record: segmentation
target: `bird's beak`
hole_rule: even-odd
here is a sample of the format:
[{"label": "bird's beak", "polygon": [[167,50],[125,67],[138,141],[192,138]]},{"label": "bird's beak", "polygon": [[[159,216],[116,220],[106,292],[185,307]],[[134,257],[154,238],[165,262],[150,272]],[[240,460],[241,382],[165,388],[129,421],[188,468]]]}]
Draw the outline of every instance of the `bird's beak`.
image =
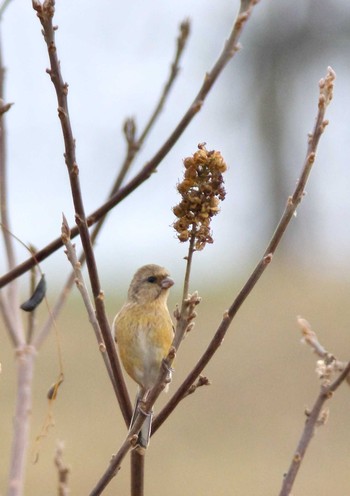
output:
[{"label": "bird's beak", "polygon": [[161,282],[161,285],[162,289],[168,289],[174,285],[174,280],[169,277],[165,277]]}]

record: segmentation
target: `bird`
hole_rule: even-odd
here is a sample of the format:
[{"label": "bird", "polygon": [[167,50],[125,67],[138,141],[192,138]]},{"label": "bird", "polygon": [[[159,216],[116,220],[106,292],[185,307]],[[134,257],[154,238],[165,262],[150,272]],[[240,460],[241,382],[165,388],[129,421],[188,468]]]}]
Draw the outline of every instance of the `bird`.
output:
[{"label": "bird", "polygon": [[[156,383],[163,360],[167,355],[171,347],[174,335],[174,328],[167,304],[169,290],[175,283],[165,268],[155,264],[148,264],[138,269],[134,275],[129,287],[126,302],[116,316],[113,322],[114,338],[116,342],[121,362],[128,375],[139,385],[136,397],[135,405],[130,425],[131,430],[141,402],[145,401],[149,392]],[[138,436],[136,446],[146,449],[149,444],[153,411],[146,418]],[[171,379],[171,369],[168,373],[169,383]]]}]

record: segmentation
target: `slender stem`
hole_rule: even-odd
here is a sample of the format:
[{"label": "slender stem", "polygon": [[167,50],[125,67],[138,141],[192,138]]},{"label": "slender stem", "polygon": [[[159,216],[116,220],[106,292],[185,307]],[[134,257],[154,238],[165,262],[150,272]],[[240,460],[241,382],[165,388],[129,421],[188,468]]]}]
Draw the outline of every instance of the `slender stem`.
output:
[{"label": "slender stem", "polygon": [[[103,340],[103,338],[100,327],[95,314],[94,308],[89,296],[81,270],[81,265],[77,258],[75,248],[69,238],[69,232],[67,229],[66,219],[64,218],[62,229],[62,235],[66,250],[67,257],[73,268],[75,276],[75,282],[79,291],[81,294],[85,307],[89,317],[89,321],[92,326],[98,343],[99,349],[102,355],[109,376],[117,396],[118,396],[118,389],[110,365]],[[131,421],[126,414],[126,420]]]},{"label": "slender stem", "polygon": [[[195,241],[195,232],[192,232],[189,242],[188,254],[186,258],[187,263],[186,264],[186,268],[184,280],[184,283],[182,299],[182,308],[183,310],[185,300],[188,296],[189,292],[189,285],[190,275],[192,263],[193,254],[195,251],[194,247]],[[193,230],[194,231],[195,227]]]},{"label": "slender stem", "polygon": [[[4,96],[4,88],[5,70],[3,66],[2,53],[2,41],[0,37],[0,217],[1,223],[4,227],[1,229],[4,243],[8,270],[12,270],[16,264],[13,242],[9,229],[10,224],[8,208],[7,164],[5,114],[10,108],[12,104],[4,104],[3,100]],[[24,335],[19,313],[18,302],[18,291],[17,284],[14,280],[6,292],[1,292],[0,299],[0,305],[4,318],[5,325],[13,343],[17,345],[24,340]],[[1,12],[7,7],[4,3],[1,7]]]},{"label": "slender stem", "polygon": [[333,394],[350,373],[350,362],[349,362],[343,372],[338,376],[336,380],[328,386],[321,386],[321,390],[312,409],[308,415],[302,434],[295,452],[294,454],[288,471],[284,478],[281,490],[278,496],[286,496],[290,495],[294,483],[307,449],[315,432],[323,407],[326,401],[332,398]]},{"label": "slender stem", "polygon": [[16,405],[14,419],[14,433],[12,446],[9,479],[8,496],[21,496],[23,493],[25,466],[28,442],[30,423],[32,395],[32,383],[35,357],[36,353],[35,349],[30,346],[25,346],[20,350],[18,350],[16,355],[17,361],[17,390]]},{"label": "slender stem", "polygon": [[145,453],[140,453],[137,449],[131,450],[131,496],[144,496],[144,482],[145,460]]},{"label": "slender stem", "polygon": [[[129,436],[124,442],[116,454],[112,456],[111,461],[107,469],[96,485],[91,491],[89,496],[99,496],[104,490],[106,488],[113,477],[116,476],[121,466],[122,461],[128,453],[132,446]],[[141,428],[138,425],[135,426],[139,429]]]},{"label": "slender stem", "polygon": [[195,240],[194,228],[189,241],[188,254],[186,258],[186,266],[182,299],[181,307],[177,320],[174,339],[172,344],[173,348],[177,351],[188,328],[189,322],[190,309],[192,308],[189,298],[189,285],[193,254],[195,250],[194,248]]}]

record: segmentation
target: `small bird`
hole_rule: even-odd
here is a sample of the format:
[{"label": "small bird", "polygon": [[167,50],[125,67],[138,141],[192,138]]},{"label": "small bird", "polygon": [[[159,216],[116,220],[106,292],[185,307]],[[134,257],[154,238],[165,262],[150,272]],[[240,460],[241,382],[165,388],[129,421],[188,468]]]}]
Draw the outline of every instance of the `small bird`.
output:
[{"label": "small bird", "polygon": [[[150,263],[138,269],[133,278],[129,287],[127,301],[114,319],[113,325],[115,340],[117,344],[121,361],[127,373],[139,386],[134,410],[130,426],[131,428],[136,417],[140,402],[146,399],[149,391],[154,386],[159,374],[162,361],[167,355],[173,340],[174,329],[167,305],[168,293],[174,282],[165,268]],[[137,444],[143,448],[148,447],[151,429],[152,415],[151,413],[144,423],[139,434]]]}]

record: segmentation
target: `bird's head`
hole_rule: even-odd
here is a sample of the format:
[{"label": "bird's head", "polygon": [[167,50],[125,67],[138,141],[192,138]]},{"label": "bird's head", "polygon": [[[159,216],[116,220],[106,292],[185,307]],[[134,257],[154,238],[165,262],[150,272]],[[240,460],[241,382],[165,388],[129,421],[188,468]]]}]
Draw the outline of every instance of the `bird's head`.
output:
[{"label": "bird's head", "polygon": [[131,282],[128,293],[128,301],[135,302],[142,304],[151,302],[158,299],[167,300],[169,288],[174,285],[174,281],[170,277],[168,271],[163,267],[154,264],[150,264],[144,266],[137,270]]}]

